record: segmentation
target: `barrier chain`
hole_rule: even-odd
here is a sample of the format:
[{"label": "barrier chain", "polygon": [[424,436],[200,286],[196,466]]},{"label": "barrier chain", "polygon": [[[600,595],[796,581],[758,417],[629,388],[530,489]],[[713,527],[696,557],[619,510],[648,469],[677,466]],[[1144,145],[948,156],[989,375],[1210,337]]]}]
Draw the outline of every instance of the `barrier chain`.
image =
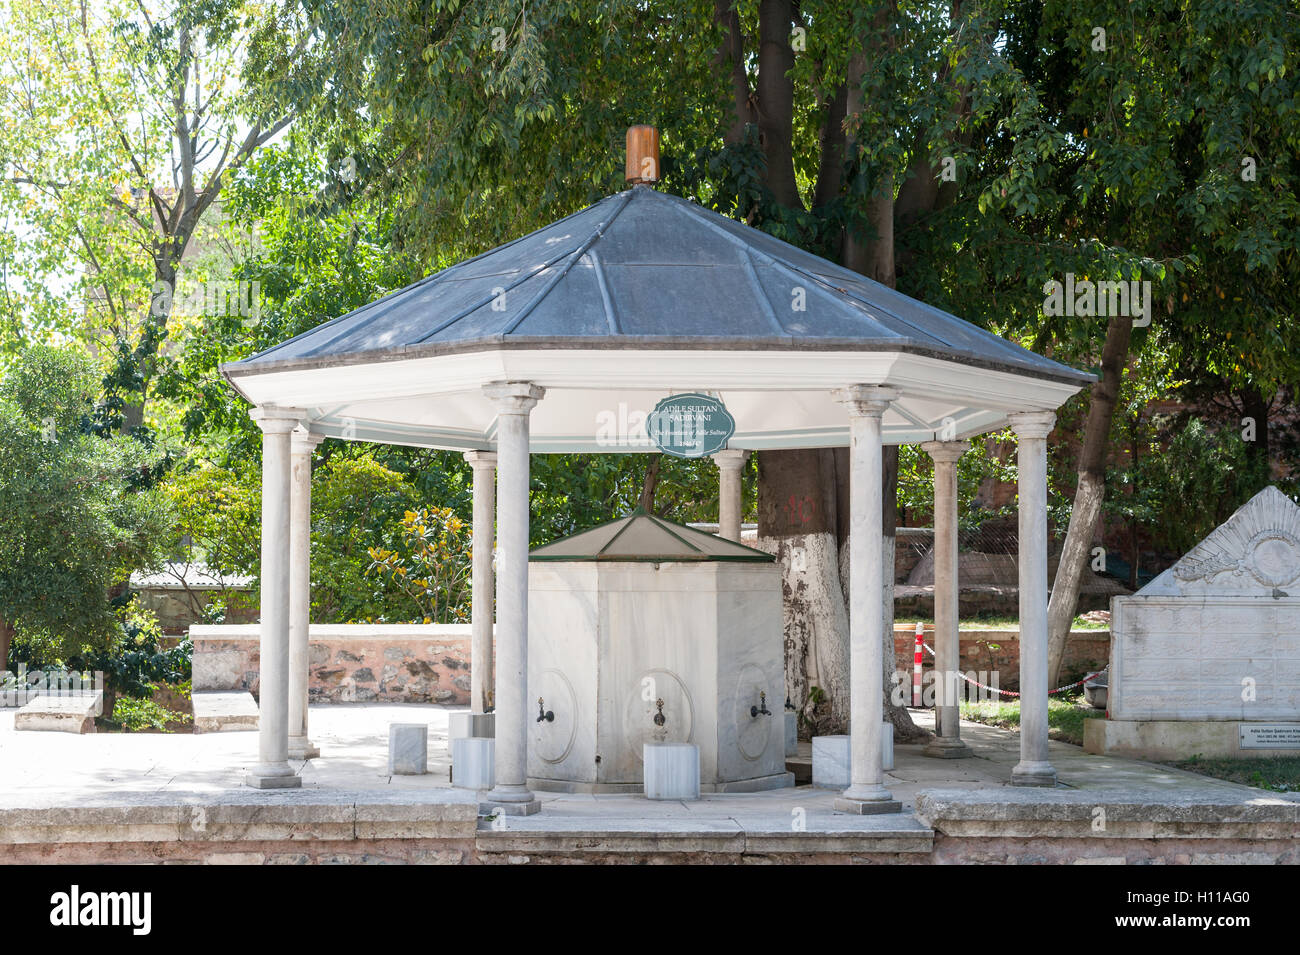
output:
[{"label": "barrier chain", "polygon": [[[1077,682],[1048,691],[1048,695],[1054,695],[1082,685],[1095,677],[1107,672],[1109,665],[1100,670],[1088,675]],[[994,687],[990,687],[969,678],[959,672],[958,675],[967,683],[986,690],[1012,697],[1020,697],[1019,692],[1004,690]],[[936,655],[933,649],[922,641],[922,646],[929,652],[932,657]]]}]

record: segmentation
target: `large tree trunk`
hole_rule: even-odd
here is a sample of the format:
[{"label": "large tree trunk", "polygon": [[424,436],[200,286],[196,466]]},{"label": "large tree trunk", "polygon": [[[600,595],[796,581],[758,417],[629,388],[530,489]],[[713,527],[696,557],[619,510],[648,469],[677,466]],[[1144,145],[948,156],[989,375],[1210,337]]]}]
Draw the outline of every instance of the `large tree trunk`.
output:
[{"label": "large tree trunk", "polygon": [[8,656],[15,631],[13,627],[4,619],[0,617],[0,672],[4,672],[8,670]]},{"label": "large tree trunk", "polygon": [[1054,685],[1058,684],[1065,646],[1076,611],[1082,578],[1088,563],[1105,492],[1105,470],[1110,431],[1130,342],[1132,318],[1113,315],[1109,320],[1102,355],[1100,380],[1093,385],[1084,442],[1079,461],[1078,481],[1065,542],[1050,597],[1048,613],[1049,644],[1048,649],[1049,680]]},{"label": "large tree trunk", "polygon": [[761,144],[767,161],[766,180],[776,202],[785,207],[803,209],[796,180],[793,157],[794,82],[791,75],[794,65],[794,53],[791,43],[793,12],[791,0],[761,0],[759,10],[759,31],[760,35],[757,116]]},{"label": "large tree trunk", "polygon": [[844,732],[849,715],[849,648],[847,609],[839,573],[840,528],[839,491],[842,481],[835,451],[829,448],[759,453],[758,458],[759,477],[758,528],[759,547],[777,556],[782,568],[787,696],[816,736]]},{"label": "large tree trunk", "polygon": [[746,125],[756,122],[745,63],[744,42],[738,15],[730,0],[715,0],[715,21],[723,28],[723,38],[714,61],[715,68],[727,75],[731,87],[732,109],[732,121],[724,136],[724,142],[731,145],[742,142]]},{"label": "large tree trunk", "polygon": [[[1252,455],[1257,460],[1268,461],[1270,453],[1268,421],[1274,395],[1263,395],[1254,389],[1249,389],[1242,392],[1238,396],[1242,406],[1243,416],[1252,420],[1254,428],[1254,440],[1248,444]],[[1238,430],[1244,429],[1245,425],[1238,422]]]},{"label": "large tree trunk", "polygon": [[[780,555],[784,574],[788,685],[792,700],[819,733],[843,731],[848,715],[848,487],[849,471],[847,450],[764,452],[759,455],[759,535],[766,548]],[[803,208],[794,184],[790,137],[792,129],[792,89],[787,76],[793,59],[789,44],[790,4],[765,0],[760,7],[759,122],[768,159],[767,182],[779,202],[793,208]],[[921,737],[906,708],[889,702],[895,661],[893,638],[894,529],[897,523],[897,447],[885,448],[883,502],[884,515],[883,568],[885,590],[882,678],[885,689],[885,717],[895,725],[899,740]],[[844,120],[864,109],[862,81],[866,60],[861,52],[854,57],[844,86],[828,103],[828,128],[821,133],[822,152],[814,204],[823,204],[840,191],[845,151]],[[894,288],[893,187],[891,180],[881,183],[866,212],[875,235],[864,240],[846,235],[843,256],[845,265]],[[819,688],[829,704],[829,713],[812,709]]]}]

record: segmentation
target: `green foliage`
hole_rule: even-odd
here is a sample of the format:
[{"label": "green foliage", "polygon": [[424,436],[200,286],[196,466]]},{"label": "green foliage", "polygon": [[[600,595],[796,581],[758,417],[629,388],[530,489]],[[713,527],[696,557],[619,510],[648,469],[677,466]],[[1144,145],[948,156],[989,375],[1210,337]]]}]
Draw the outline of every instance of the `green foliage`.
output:
[{"label": "green foliage", "polygon": [[1293,793],[1300,792],[1300,757],[1290,756],[1266,756],[1242,758],[1207,758],[1197,755],[1185,760],[1174,762],[1176,768],[1240,784],[1275,792]]},{"label": "green foliage", "polygon": [[1225,520],[1247,500],[1270,483],[1269,462],[1254,454],[1239,433],[1226,429],[1214,432],[1200,418],[1193,418],[1173,433],[1164,449],[1146,456],[1140,465],[1141,484],[1159,498],[1151,507],[1161,518],[1148,527],[1161,548],[1171,554],[1180,555],[1189,550]]},{"label": "green foliage", "polygon": [[170,649],[161,646],[163,633],[155,615],[142,607],[137,600],[133,600],[118,613],[119,631],[116,639],[106,647],[93,647],[72,660],[75,669],[104,672],[106,687],[126,697],[149,698],[153,692],[155,683],[177,684],[187,682],[191,676],[193,646],[187,637]]},{"label": "green foliage", "polygon": [[261,497],[259,477],[250,467],[239,472],[209,465],[200,465],[192,470],[172,473],[163,485],[177,519],[173,535],[178,546],[181,539],[186,538],[205,564],[223,576],[254,573],[260,559],[260,517]]},{"label": "green foliage", "polygon": [[370,561],[368,572],[382,579],[393,589],[407,596],[417,609],[417,619],[424,623],[464,623],[470,620],[470,575],[472,555],[470,526],[448,508],[431,507],[405,512],[401,525],[401,543],[398,549],[369,548]]},{"label": "green foliage", "polygon": [[119,697],[114,704],[112,721],[120,725],[124,731],[133,732],[152,730],[163,732],[172,732],[168,724],[175,722],[190,723],[193,718],[191,714],[183,712],[170,710],[149,698]]},{"label": "green foliage", "polygon": [[[1014,515],[1014,506],[1010,504],[997,509],[985,505],[982,495],[991,482],[1015,482],[1017,473],[1014,455],[1010,451],[1014,437],[1009,430],[982,436],[972,442],[972,450],[959,458],[957,465],[958,518],[962,530],[975,530],[990,520]],[[933,463],[928,454],[918,445],[899,446],[898,504],[907,512],[911,524],[915,516],[931,521],[934,500]]]},{"label": "green foliage", "polygon": [[39,346],[26,351],[0,381],[0,618],[23,633],[39,634],[63,648],[62,656],[79,651],[84,644],[106,643],[116,631],[109,591],[123,584],[134,569],[158,565],[171,521],[166,499],[140,482],[157,461],[157,454],[129,436],[98,437],[90,432],[89,418],[97,382],[90,362],[74,349]]},{"label": "green foliage", "polygon": [[330,458],[313,476],[312,593],[312,619],[324,622],[410,620],[418,614],[407,595],[369,572],[372,547],[396,551],[401,545],[402,515],[420,507],[416,490],[403,475],[385,467],[368,454],[352,458],[339,455]]}]

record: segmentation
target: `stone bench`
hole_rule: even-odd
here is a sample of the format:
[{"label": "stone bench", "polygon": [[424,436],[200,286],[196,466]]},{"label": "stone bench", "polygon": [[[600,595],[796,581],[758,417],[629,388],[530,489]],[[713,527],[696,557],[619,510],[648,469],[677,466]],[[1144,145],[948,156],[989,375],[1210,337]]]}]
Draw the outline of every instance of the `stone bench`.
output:
[{"label": "stone bench", "polygon": [[96,732],[95,717],[102,715],[103,699],[102,689],[65,695],[42,695],[26,703],[14,713],[14,730],[66,732],[80,734]]},{"label": "stone bench", "polygon": [[256,702],[250,692],[228,692],[207,691],[192,693],[194,734],[205,733],[239,731],[256,731],[259,726],[259,710]]}]

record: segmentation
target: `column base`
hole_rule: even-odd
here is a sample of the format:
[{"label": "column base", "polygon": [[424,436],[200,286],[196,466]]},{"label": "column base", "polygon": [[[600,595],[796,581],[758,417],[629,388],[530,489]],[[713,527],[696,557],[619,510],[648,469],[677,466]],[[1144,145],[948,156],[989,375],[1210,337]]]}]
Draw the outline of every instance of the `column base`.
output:
[{"label": "column base", "polygon": [[290,758],[307,760],[320,757],[320,748],[307,737],[290,737],[288,743],[288,754]]},{"label": "column base", "polygon": [[1010,782],[1012,786],[1053,788],[1057,785],[1057,775],[1056,771],[1049,762],[1026,762],[1022,761],[1013,768]]},{"label": "column base", "polygon": [[882,785],[870,785],[850,786],[835,799],[833,806],[835,811],[862,815],[901,812],[901,802],[893,799],[892,794]]},{"label": "column base", "polygon": [[490,792],[487,801],[479,802],[479,813],[484,816],[498,811],[504,815],[515,816],[525,816],[539,813],[541,806],[540,801],[535,797],[526,802],[502,802],[492,801]]},{"label": "column base", "polygon": [[958,738],[944,737],[936,737],[925,746],[922,751],[923,755],[934,758],[949,759],[967,758],[972,756],[973,752],[967,744]]},{"label": "column base", "polygon": [[900,801],[890,799],[877,801],[865,801],[842,796],[836,798],[833,805],[834,811],[861,815],[895,813],[902,811],[902,805]]},{"label": "column base", "polygon": [[300,788],[302,783],[301,777],[295,774],[286,764],[282,766],[274,765],[258,765],[251,769],[245,777],[244,782],[249,787],[262,790]]}]

